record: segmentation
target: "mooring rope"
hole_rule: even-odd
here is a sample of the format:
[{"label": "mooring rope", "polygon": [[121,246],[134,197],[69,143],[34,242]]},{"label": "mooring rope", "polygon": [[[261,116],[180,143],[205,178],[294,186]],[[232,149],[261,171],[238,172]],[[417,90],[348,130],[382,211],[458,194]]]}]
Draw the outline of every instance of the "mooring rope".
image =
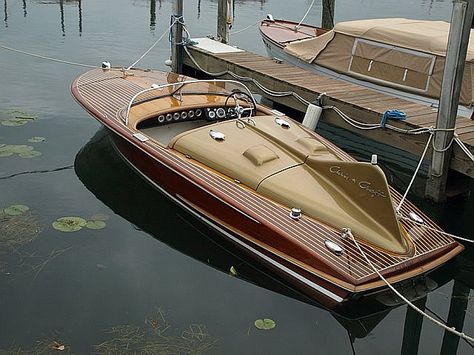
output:
[{"label": "mooring rope", "polygon": [[80,63],[69,61],[59,59],[46,56],[33,53],[17,49],[2,45],[0,45],[0,48],[6,50],[38,58],[55,62],[59,62],[59,63],[77,66],[90,68],[94,68],[95,69],[100,67],[96,65],[80,64],[82,63]]},{"label": "mooring rope", "polygon": [[462,242],[474,243],[474,240],[469,239],[458,236],[444,231],[436,228],[431,227],[424,223],[419,223],[415,221],[408,217],[403,216],[399,217],[404,220],[409,221],[413,223],[417,226],[422,227],[430,231],[432,231],[437,232],[450,237],[457,240],[464,241]]},{"label": "mooring rope", "polygon": [[474,162],[474,156],[472,153],[466,146],[459,138],[457,135],[454,135],[453,139],[470,159]]},{"label": "mooring rope", "polygon": [[308,8],[304,16],[303,17],[295,27],[296,31],[297,30],[306,18],[309,13],[311,10],[316,0],[313,0],[309,7]]},{"label": "mooring rope", "polygon": [[259,88],[263,92],[270,96],[277,97],[293,96],[299,101],[306,105],[310,105],[310,102],[299,95],[293,91],[281,92],[274,91],[267,88],[256,80],[254,78],[241,76],[228,70],[224,71],[215,73],[207,71],[200,66],[192,55],[188,50],[187,46],[184,46],[185,51],[193,63],[195,64],[198,69],[209,76],[218,77],[225,75],[229,75],[238,80],[247,82],[251,82]]},{"label": "mooring rope", "polygon": [[409,306],[418,313],[431,321],[442,328],[446,331],[451,333],[467,341],[474,343],[474,339],[470,336],[465,334],[464,332],[460,332],[453,327],[450,327],[436,319],[420,309],[411,302],[392,286],[382,275],[379,271],[372,263],[366,255],[355,238],[350,230],[347,233],[350,237],[367,263],[384,283],[401,299]]},{"label": "mooring rope", "polygon": [[153,44],[150,48],[145,51],[139,58],[128,67],[127,66],[126,70],[129,70],[141,61],[145,56],[149,54],[149,53],[164,37],[171,29],[175,24],[179,22],[182,24],[184,23],[182,20],[182,16],[180,17],[176,17],[176,18],[170,25],[162,34]]},{"label": "mooring rope", "polygon": [[428,140],[426,144],[423,152],[409,184],[398,205],[396,209],[397,214],[399,214],[401,208],[411,188],[420,169],[423,161],[424,159],[433,137],[433,134],[430,134]]},{"label": "mooring rope", "polygon": [[249,25],[242,29],[234,31],[230,31],[231,36],[232,35],[240,33],[245,31],[255,26],[261,22],[261,20],[260,20],[256,22],[250,25]]}]

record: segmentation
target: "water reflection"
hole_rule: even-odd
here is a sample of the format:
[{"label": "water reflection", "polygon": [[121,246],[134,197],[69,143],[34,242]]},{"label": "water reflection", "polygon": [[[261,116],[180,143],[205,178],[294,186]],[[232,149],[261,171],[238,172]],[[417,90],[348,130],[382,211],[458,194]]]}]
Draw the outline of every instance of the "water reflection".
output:
[{"label": "water reflection", "polygon": [[[156,0],[150,0],[150,30],[154,30],[155,29],[156,21]],[[160,8],[161,6],[161,0],[160,2]]]},{"label": "water reflection", "polygon": [[4,0],[4,23],[6,28],[8,28],[8,5],[7,0]]},{"label": "water reflection", "polygon": [[[65,38],[66,34],[65,5],[77,5],[78,11],[78,25],[79,35],[82,36],[83,28],[82,0],[46,0],[48,1],[40,0],[34,0],[38,3],[44,5],[52,5],[59,4],[60,24],[61,35]],[[23,0],[23,14],[26,19],[28,14],[27,11],[27,7],[26,0]],[[5,2],[8,0],[4,0]]]},{"label": "water reflection", "polygon": [[[233,265],[238,271],[238,277],[248,282],[324,309],[317,301],[310,299],[296,291],[266,269],[257,268],[238,250],[159,193],[134,172],[120,157],[114,146],[109,132],[102,128],[77,154],[75,162],[75,171],[81,181],[95,196],[116,213],[135,225],[137,229],[145,231],[156,239],[181,252],[228,274]],[[335,309],[328,311],[346,330],[352,345],[358,339],[366,338],[393,309],[372,300],[355,303],[347,303]],[[423,317],[408,307],[406,313],[402,349],[403,354],[417,354],[422,333]],[[449,325],[455,325],[457,329],[462,329],[467,305],[467,297],[459,299],[458,295],[468,295],[470,289],[460,280],[455,281],[449,316]],[[438,286],[444,285],[451,280],[453,268],[448,267],[431,274]],[[458,345],[455,339],[446,334],[442,345],[455,354]],[[427,299],[425,297],[415,302],[424,310]],[[464,276],[472,277],[472,272]]]}]

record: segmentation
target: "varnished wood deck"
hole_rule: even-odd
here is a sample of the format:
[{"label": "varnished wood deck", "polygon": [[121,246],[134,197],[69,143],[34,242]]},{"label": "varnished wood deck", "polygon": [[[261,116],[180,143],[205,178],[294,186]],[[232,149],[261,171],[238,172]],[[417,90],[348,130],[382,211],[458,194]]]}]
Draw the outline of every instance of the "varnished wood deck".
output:
[{"label": "varnished wood deck", "polygon": [[[402,110],[407,113],[407,119],[402,122],[390,123],[404,129],[435,126],[437,115],[437,110],[424,105],[391,96],[366,88],[313,73],[286,63],[278,63],[272,59],[246,51],[221,54],[213,54],[199,48],[189,47],[190,52],[202,68],[209,72],[220,72],[228,70],[242,76],[254,78],[271,90],[280,91],[293,91],[310,101],[314,101],[320,93],[326,93],[325,105],[335,105],[351,116],[364,123],[378,123],[385,110],[394,108]],[[411,136],[400,134],[386,130],[380,130],[367,132],[359,130],[347,124],[331,111],[327,110],[324,115],[324,120],[333,125],[341,127],[376,141],[393,146],[411,153],[421,154],[427,139],[427,135]],[[453,143],[453,151],[450,168],[464,175],[474,178],[474,164],[457,145]],[[456,125],[456,132],[469,149],[474,153],[474,121],[463,117],[458,117]],[[260,93],[271,100],[304,112],[306,107],[291,97],[276,98]],[[191,60],[185,54],[185,65],[199,71]]]}]

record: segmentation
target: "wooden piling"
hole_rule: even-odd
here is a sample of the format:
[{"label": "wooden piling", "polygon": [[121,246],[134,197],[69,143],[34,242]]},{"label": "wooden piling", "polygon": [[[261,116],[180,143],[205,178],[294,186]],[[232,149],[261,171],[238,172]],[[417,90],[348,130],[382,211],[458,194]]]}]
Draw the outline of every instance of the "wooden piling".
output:
[{"label": "wooden piling", "polygon": [[[407,307],[404,326],[403,340],[402,343],[401,354],[408,355],[414,355],[418,354],[420,340],[424,317],[420,313],[416,312],[413,308]],[[417,307],[423,311],[425,310],[427,298],[425,297],[413,302]]]},{"label": "wooden piling", "polygon": [[172,40],[171,44],[172,60],[172,71],[176,73],[182,73],[183,59],[183,52],[184,54],[182,43],[182,27],[183,5],[183,0],[174,0],[173,5],[173,11],[172,20],[176,21],[172,28]]},{"label": "wooden piling", "polygon": [[231,0],[218,0],[218,12],[217,31],[217,35],[219,39],[222,43],[229,43],[229,35],[230,25],[228,20],[230,15],[229,11],[230,9],[228,5]]},{"label": "wooden piling", "polygon": [[327,29],[332,29],[334,26],[335,3],[335,0],[323,0],[322,5],[323,9],[322,10],[322,18],[321,27]]},{"label": "wooden piling", "polygon": [[[455,127],[463,74],[465,65],[466,56],[474,10],[474,0],[454,0],[445,66],[444,71],[437,119],[436,128],[447,130],[452,129]],[[453,137],[453,131],[438,131],[435,133],[434,146],[431,163],[430,176],[426,188],[426,197],[436,202],[440,202],[446,199],[446,190],[448,170],[451,153],[450,143]]]}]

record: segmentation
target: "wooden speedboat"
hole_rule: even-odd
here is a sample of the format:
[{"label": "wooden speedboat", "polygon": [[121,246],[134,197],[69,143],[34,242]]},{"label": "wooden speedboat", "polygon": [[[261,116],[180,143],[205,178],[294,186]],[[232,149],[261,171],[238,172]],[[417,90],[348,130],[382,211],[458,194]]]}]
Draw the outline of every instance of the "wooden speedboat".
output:
[{"label": "wooden speedboat", "polygon": [[133,69],[128,71],[96,69],[81,75],[72,83],[72,94],[81,105],[113,133],[119,151],[129,163],[153,185],[181,206],[307,294],[325,297],[328,303],[336,304],[357,296],[383,291],[386,287],[361,255],[352,239],[347,237],[349,229],[372,262],[391,283],[400,284],[423,276],[454,257],[464,248],[449,237],[424,227],[438,228],[409,201],[400,210],[402,216],[395,214],[394,205],[400,201],[400,195],[388,186],[383,171],[375,164],[358,162],[329,142],[281,113],[257,104],[249,90],[240,82],[221,80],[195,80],[169,73]]},{"label": "wooden speedboat", "polygon": [[[331,31],[304,24],[300,25],[287,20],[275,20],[270,16],[260,24],[260,33],[269,55],[308,70],[340,80],[357,84],[391,95],[403,98],[437,108],[440,95],[450,24],[442,21],[415,20],[399,18],[391,18],[349,21],[337,23]],[[467,53],[458,114],[465,117],[473,116],[474,91],[472,68],[474,64],[474,36],[471,34],[471,42]]]}]

